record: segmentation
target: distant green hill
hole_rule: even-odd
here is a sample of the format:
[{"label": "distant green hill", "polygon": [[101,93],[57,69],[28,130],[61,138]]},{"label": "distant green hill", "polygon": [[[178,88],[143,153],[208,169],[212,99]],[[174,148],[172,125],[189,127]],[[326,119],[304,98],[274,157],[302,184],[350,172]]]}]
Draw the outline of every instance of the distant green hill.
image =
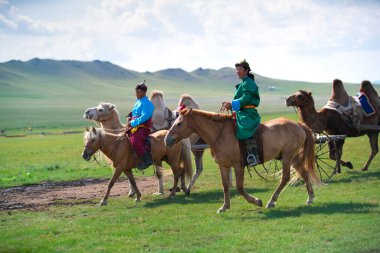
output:
[{"label": "distant green hill", "polygon": [[[165,99],[169,107],[174,108],[181,93],[191,94],[203,109],[215,111],[219,109],[222,101],[230,100],[234,92],[234,86],[238,81],[234,68],[222,68],[218,70],[199,68],[190,72],[177,68],[161,70],[156,72],[138,72],[126,69],[108,62],[95,60],[91,62],[46,60],[36,58],[25,62],[13,60],[0,64],[0,129],[6,128],[41,127],[68,127],[85,125],[87,122],[82,119],[83,112],[86,108],[94,106],[103,101],[115,103],[122,116],[130,111],[135,101],[134,90],[136,83],[145,80],[149,88],[148,93],[154,89],[159,89],[165,91]],[[288,112],[293,110],[284,106],[284,98],[290,95],[299,89],[305,89],[313,91],[319,106],[326,102],[331,90],[331,84],[279,80],[254,74],[260,89],[262,101],[259,111],[263,113],[269,113]],[[358,84],[345,84],[349,94],[355,94],[358,89]]]}]

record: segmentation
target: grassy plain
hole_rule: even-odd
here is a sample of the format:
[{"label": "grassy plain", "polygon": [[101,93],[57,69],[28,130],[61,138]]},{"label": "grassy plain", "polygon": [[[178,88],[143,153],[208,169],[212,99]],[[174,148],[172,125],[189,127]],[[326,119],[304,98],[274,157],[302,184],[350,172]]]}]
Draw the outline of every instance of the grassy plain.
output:
[{"label": "grassy plain", "polygon": [[[149,251],[158,252],[380,252],[380,159],[376,158],[367,173],[359,170],[369,154],[369,145],[366,137],[353,139],[348,139],[344,151],[344,158],[353,161],[355,170],[343,170],[342,174],[334,176],[329,183],[316,189],[316,203],[312,206],[305,206],[307,195],[304,187],[297,186],[289,187],[282,193],[275,209],[267,210],[249,204],[232,189],[232,209],[221,215],[216,215],[216,210],[222,205],[223,195],[220,174],[208,151],[205,156],[205,170],[197,182],[191,195],[187,197],[180,192],[174,200],[167,200],[165,196],[144,195],[142,203],[136,203],[126,196],[111,198],[108,206],[102,207],[97,206],[101,196],[93,200],[94,205],[89,204],[68,206],[55,206],[43,211],[0,211],[0,252],[144,252]],[[110,178],[112,169],[99,167],[95,162],[84,162],[80,156],[83,143],[81,134],[30,136],[19,138],[0,138],[0,187],[37,183],[44,181],[58,181],[85,178]],[[246,187],[248,192],[259,197],[266,203],[277,185],[277,180],[264,181],[254,174],[253,179],[246,175]],[[168,180],[165,184],[166,193],[172,182]],[[280,116],[271,114],[263,119]],[[149,168],[145,175],[151,175]]]}]

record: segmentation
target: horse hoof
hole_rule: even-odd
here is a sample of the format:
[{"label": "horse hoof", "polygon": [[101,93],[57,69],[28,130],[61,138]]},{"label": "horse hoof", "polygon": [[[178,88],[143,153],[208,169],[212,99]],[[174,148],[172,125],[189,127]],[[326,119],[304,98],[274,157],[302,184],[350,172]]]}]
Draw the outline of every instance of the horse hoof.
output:
[{"label": "horse hoof", "polygon": [[168,196],[168,200],[170,200],[174,199],[174,196],[176,195],[171,194]]},{"label": "horse hoof", "polygon": [[220,208],[217,210],[217,214],[219,214],[227,211],[226,210],[225,208]]},{"label": "horse hoof", "polygon": [[353,169],[353,164],[351,162],[347,162],[346,167],[350,169]]},{"label": "horse hoof", "polygon": [[128,197],[132,197],[137,193],[134,192],[129,192]]},{"label": "horse hoof", "polygon": [[[176,190],[176,192],[180,192],[181,191],[180,187],[177,187]],[[173,188],[170,188],[169,191],[171,192]]]},{"label": "horse hoof", "polygon": [[307,200],[306,203],[307,205],[311,205],[315,202],[312,200]]},{"label": "horse hoof", "polygon": [[362,168],[361,171],[368,171],[368,169],[366,168]]},{"label": "horse hoof", "polygon": [[190,194],[190,190],[186,190],[185,193],[186,196],[189,196]]},{"label": "horse hoof", "polygon": [[105,201],[101,201],[100,204],[100,206],[106,206],[107,204],[107,202]]},{"label": "horse hoof", "polygon": [[268,202],[266,206],[267,209],[271,209],[275,207],[275,203],[271,202]]},{"label": "horse hoof", "polygon": [[134,200],[136,202],[134,203],[141,202],[141,199],[137,198]]}]

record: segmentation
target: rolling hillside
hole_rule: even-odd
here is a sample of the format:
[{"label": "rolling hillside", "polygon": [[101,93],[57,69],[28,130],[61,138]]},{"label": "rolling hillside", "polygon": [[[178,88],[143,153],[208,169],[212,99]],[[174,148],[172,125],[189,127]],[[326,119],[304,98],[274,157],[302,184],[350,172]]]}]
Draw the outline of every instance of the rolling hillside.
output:
[{"label": "rolling hillside", "polygon": [[[103,101],[112,102],[117,105],[121,115],[125,115],[131,108],[135,100],[134,89],[136,83],[145,79],[149,88],[148,93],[155,88],[165,91],[165,99],[169,107],[174,108],[181,93],[187,93],[192,95],[202,108],[215,111],[219,108],[222,101],[229,99],[233,96],[234,86],[238,81],[233,68],[222,68],[218,70],[201,68],[188,72],[178,68],[166,69],[155,72],[138,72],[126,69],[108,62],[95,60],[91,62],[44,60],[36,58],[26,62],[13,60],[0,64],[0,112],[2,116],[0,122],[0,129],[6,128],[11,129],[29,127],[52,127],[67,128],[84,125],[88,123],[82,119],[83,112],[86,108],[94,106]],[[322,105],[327,99],[331,91],[331,85],[304,82],[288,81],[268,78],[255,74],[261,92],[262,102],[260,109],[260,113],[283,112],[289,112],[293,109],[284,107],[284,98],[299,89],[305,89],[313,91],[317,101],[317,105]],[[350,94],[355,94],[358,88],[357,84],[345,84]]]}]

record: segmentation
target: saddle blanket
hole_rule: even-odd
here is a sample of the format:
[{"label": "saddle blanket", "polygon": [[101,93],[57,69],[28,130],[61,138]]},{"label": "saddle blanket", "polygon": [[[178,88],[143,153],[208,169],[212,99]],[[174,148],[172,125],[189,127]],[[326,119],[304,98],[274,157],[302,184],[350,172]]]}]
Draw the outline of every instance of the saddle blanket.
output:
[{"label": "saddle blanket", "polygon": [[365,93],[361,93],[361,92],[356,96],[354,98],[361,106],[366,117],[372,116],[372,115],[376,113],[376,112],[369,99],[366,95]]}]

